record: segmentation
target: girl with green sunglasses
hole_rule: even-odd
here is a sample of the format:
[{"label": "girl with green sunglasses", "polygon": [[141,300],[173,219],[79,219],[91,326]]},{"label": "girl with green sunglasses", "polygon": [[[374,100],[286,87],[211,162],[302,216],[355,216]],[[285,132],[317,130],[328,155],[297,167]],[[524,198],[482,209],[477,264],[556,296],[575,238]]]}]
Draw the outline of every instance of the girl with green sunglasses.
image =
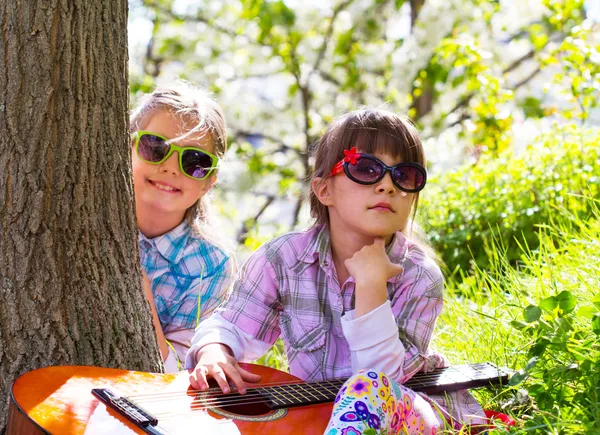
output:
[{"label": "girl with green sunglasses", "polygon": [[130,120],[132,164],[137,222],[139,231],[139,245],[145,295],[149,301],[158,342],[167,373],[180,370],[196,326],[206,318],[226,297],[229,282],[233,273],[233,260],[223,247],[223,243],[214,235],[218,233],[210,225],[207,204],[208,193],[216,181],[219,163],[226,151],[226,127],[221,107],[204,91],[185,82],[178,82],[155,90],[142,98],[133,112]]}]

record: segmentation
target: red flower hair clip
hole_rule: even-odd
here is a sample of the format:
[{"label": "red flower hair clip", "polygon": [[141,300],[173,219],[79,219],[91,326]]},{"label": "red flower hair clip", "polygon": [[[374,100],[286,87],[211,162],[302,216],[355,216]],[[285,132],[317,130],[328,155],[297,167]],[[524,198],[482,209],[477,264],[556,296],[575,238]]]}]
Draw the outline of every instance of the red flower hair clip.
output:
[{"label": "red flower hair clip", "polygon": [[356,147],[352,147],[351,149],[343,151],[344,154],[344,158],[336,164],[333,168],[331,172],[331,176],[337,175],[337,174],[342,172],[344,163],[349,163],[355,165],[357,161],[361,156],[361,154],[357,152]]},{"label": "red flower hair clip", "polygon": [[343,161],[347,163],[350,163],[354,165],[356,164],[356,160],[361,157],[360,153],[357,153],[356,147],[353,147],[349,150],[344,150],[343,152],[345,157],[344,157]]}]

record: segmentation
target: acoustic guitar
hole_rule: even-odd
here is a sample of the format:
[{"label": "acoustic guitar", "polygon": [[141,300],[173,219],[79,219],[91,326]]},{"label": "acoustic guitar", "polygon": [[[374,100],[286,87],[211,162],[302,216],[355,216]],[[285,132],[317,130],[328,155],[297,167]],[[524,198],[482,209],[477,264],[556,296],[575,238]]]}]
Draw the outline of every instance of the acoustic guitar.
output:
[{"label": "acoustic guitar", "polygon": [[[20,376],[14,383],[11,392],[7,435],[70,434],[92,435],[103,434],[206,434],[215,435],[322,434],[330,417],[334,400],[344,380],[307,383],[286,373],[266,367],[249,364],[240,364],[245,368],[263,377],[259,384],[249,384],[245,396],[235,393],[223,394],[216,386],[203,393],[190,389],[188,373],[160,374],[81,366],[56,366],[37,369]],[[510,373],[489,363],[454,366],[416,375],[405,384],[408,388],[430,394],[506,383]]]}]

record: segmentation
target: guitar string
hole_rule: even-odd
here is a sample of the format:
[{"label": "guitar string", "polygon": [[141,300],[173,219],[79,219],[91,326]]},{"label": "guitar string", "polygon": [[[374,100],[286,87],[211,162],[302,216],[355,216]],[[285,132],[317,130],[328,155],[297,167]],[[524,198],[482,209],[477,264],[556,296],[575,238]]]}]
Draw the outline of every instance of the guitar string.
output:
[{"label": "guitar string", "polygon": [[[214,396],[198,397],[192,399],[191,409],[211,409],[216,407],[237,406],[264,403],[269,403],[270,400],[278,401],[285,405],[291,406],[301,404],[304,402],[315,402],[323,399],[330,401],[337,393],[338,385],[329,385],[334,391],[322,388],[319,390],[310,391],[305,389],[275,393],[271,399],[265,398],[261,395],[258,396],[254,395],[242,395],[232,396],[228,394],[219,394]],[[277,394],[283,394],[284,392],[287,398],[277,397]],[[293,384],[301,387],[306,384]],[[289,396],[293,397],[295,401],[289,400]],[[324,397],[317,397],[317,394],[323,395]],[[226,396],[226,400],[220,399]],[[141,405],[140,401],[137,402]]]},{"label": "guitar string", "polygon": [[[333,400],[339,390],[340,386],[333,384],[328,386],[322,385],[317,388],[310,389],[302,388],[303,384],[296,384],[301,388],[277,392],[271,392],[265,393],[271,397],[266,397],[260,393],[256,394],[249,393],[244,395],[218,394],[213,396],[207,395],[201,396],[197,396],[191,399],[191,409],[197,409],[204,408],[211,409],[217,407],[238,406],[262,403],[279,402],[284,405],[291,406],[301,404],[307,402],[312,403],[325,400]],[[146,401],[136,401],[137,404],[149,403],[147,399]]]},{"label": "guitar string", "polygon": [[[300,398],[295,396],[304,395],[305,399],[312,394],[308,391],[286,391],[284,392],[278,392],[274,394],[269,394],[270,398],[260,394],[256,395],[238,395],[222,394],[213,396],[201,397],[196,397],[192,398],[192,407],[196,406],[205,407],[208,403],[210,408],[219,407],[236,406],[263,403],[276,402],[280,402],[289,406],[296,404],[287,397],[292,396],[297,400],[301,402],[307,401]],[[315,394],[308,401],[312,402],[320,400],[332,400],[331,397],[335,397],[340,387],[333,385],[329,387],[334,391],[323,389],[312,391],[323,396],[318,398]],[[141,406],[149,401],[136,400],[134,403]],[[285,393],[285,398],[277,395],[282,395]]]},{"label": "guitar string", "polygon": [[[172,411],[154,414],[155,417],[162,419],[185,415],[195,412],[204,411],[209,411],[216,408],[221,408],[229,406],[237,406],[269,403],[269,400],[264,398],[247,398],[243,396],[236,396],[224,401],[219,401],[210,397],[193,400],[193,404],[184,412],[176,412]],[[288,398],[284,399],[277,399],[284,405],[288,407],[292,407],[295,405],[309,404],[317,402],[314,399],[306,400],[306,395],[309,395],[307,391],[302,392],[294,391],[292,395],[297,402],[295,402]],[[325,397],[327,402],[331,402],[333,399],[331,396],[335,396],[335,392],[328,391],[330,397]],[[304,395],[304,398],[297,397],[297,395]]]},{"label": "guitar string", "polygon": [[[190,398],[192,407],[215,407],[238,406],[272,402],[277,405],[284,405],[291,406],[295,404],[306,402],[316,402],[324,400],[330,401],[336,396],[339,389],[338,385],[333,384],[328,386],[321,386],[318,388],[309,389],[307,388],[289,389],[282,391],[277,391],[265,392],[266,396],[255,390],[243,395],[236,395],[220,393],[212,395],[205,393],[201,396],[192,397],[187,394],[171,397],[170,401]],[[149,398],[145,400],[135,400],[134,402],[142,406],[152,406],[153,403],[166,401],[153,398]],[[447,386],[456,385],[457,383],[447,385]],[[468,388],[468,386],[463,386],[460,388]]]},{"label": "guitar string", "polygon": [[[252,398],[245,395],[241,395],[230,397],[226,400],[218,401],[218,397],[227,396],[226,394],[219,394],[219,395],[200,398],[197,397],[192,400],[193,403],[189,411],[193,412],[202,410],[207,411],[215,408],[231,406],[238,406],[262,403],[269,403],[269,399],[259,398]],[[291,391],[292,395],[299,403],[287,403],[287,406],[300,405],[304,402],[313,403],[315,402],[314,398],[306,398],[311,395],[311,391]],[[154,414],[156,417],[160,416],[163,420],[166,418],[171,418],[175,416],[185,415],[189,412],[183,413],[175,413],[171,411],[162,413]],[[331,397],[336,395],[336,391],[332,392],[328,390],[326,391],[330,396],[325,398],[328,401],[332,401]],[[307,383],[290,384],[288,382],[285,386],[297,386],[301,387],[307,385]],[[290,399],[285,400],[280,398],[274,398],[286,405],[285,401],[290,402]],[[329,387],[334,388],[337,392],[337,385],[330,385]],[[304,399],[294,396],[297,394],[304,396]],[[260,387],[248,389],[251,390],[261,389]],[[459,383],[454,381],[454,384]],[[322,392],[317,392],[323,394]]]},{"label": "guitar string", "polygon": [[[217,401],[211,397],[194,400],[188,411],[192,412],[201,410],[208,411],[217,408],[221,408],[231,406],[237,406],[259,404],[267,404],[272,401],[262,396],[256,397],[255,399],[247,398],[243,396],[237,396],[224,401]],[[296,391],[292,395],[297,402],[293,402],[288,398],[283,399],[281,398],[274,400],[281,402],[283,407],[293,407],[294,405],[313,404],[317,402],[332,402],[338,391],[327,391],[328,395],[329,396],[323,395],[325,397],[314,399],[302,399],[295,396],[300,393]],[[189,412],[181,413],[175,413],[172,411],[160,413],[153,416],[164,418],[166,416],[185,415]]]},{"label": "guitar string", "polygon": [[[441,377],[451,378],[448,368],[436,372],[420,373],[414,376],[403,385],[413,389],[424,385],[418,385],[430,381],[439,381]],[[184,391],[180,391],[161,393],[155,393],[139,394],[127,396],[128,399],[136,399],[145,397],[152,398],[166,398],[170,396],[185,395],[200,393],[214,393],[219,394],[221,387],[213,387],[206,390],[201,390],[189,389]],[[312,387],[327,382],[346,382],[342,379],[334,379],[329,381],[307,382],[299,381],[296,383],[290,383],[290,381],[285,381],[265,383],[255,387],[248,387],[247,391],[272,387],[302,385]],[[467,374],[456,371],[463,379],[455,380],[449,384],[454,384],[462,382],[493,379],[502,377],[503,373],[500,370],[494,369],[496,373],[476,373],[479,377],[475,378],[471,377],[467,378]],[[428,386],[436,386],[439,384],[433,384]],[[443,379],[446,382],[450,379]],[[231,393],[222,393],[226,395]],[[485,376],[481,379],[480,376]]]},{"label": "guitar string", "polygon": [[[140,400],[144,400],[144,398],[154,399],[161,398],[166,398],[173,396],[183,395],[188,396],[196,394],[212,394],[222,396],[236,393],[238,390],[233,387],[229,393],[223,393],[220,387],[212,387],[206,390],[198,390],[194,389],[180,390],[162,393],[152,393],[123,396],[128,399]],[[255,386],[247,386],[246,390],[247,392],[271,388],[284,387],[288,386],[291,387],[299,385],[315,388],[324,383],[334,383],[341,382],[338,388],[340,388],[345,380],[341,379],[334,379],[329,381],[307,382],[299,381],[296,383],[292,383],[289,381],[284,381],[265,383]]]}]

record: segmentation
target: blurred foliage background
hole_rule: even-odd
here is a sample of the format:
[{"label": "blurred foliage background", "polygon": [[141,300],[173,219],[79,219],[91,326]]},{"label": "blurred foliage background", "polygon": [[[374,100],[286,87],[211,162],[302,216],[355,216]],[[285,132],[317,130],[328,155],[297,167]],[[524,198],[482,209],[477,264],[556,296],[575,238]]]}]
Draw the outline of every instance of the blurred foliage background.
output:
[{"label": "blurred foliage background", "polygon": [[[600,2],[596,0],[241,0],[130,0],[130,80],[132,100],[161,82],[181,77],[208,87],[224,107],[229,127],[230,151],[213,196],[224,234],[231,239],[241,261],[267,238],[309,224],[306,196],[312,164],[312,146],[332,118],[362,105],[382,106],[411,116],[423,135],[431,178],[421,196],[417,219],[442,261],[447,278],[446,307],[438,325],[436,345],[456,362],[487,360],[518,370],[509,389],[477,393],[484,406],[514,415],[520,422],[510,433],[600,434],[600,257],[600,107]],[[261,361],[285,370],[285,357],[280,342]]]},{"label": "blurred foliage background", "polygon": [[[441,175],[423,195],[425,212],[422,221],[450,270],[469,268],[471,251],[483,251],[482,235],[498,224],[509,238],[522,235],[531,244],[533,227],[543,216],[536,216],[536,201],[547,200],[545,194],[528,202],[521,197],[529,183],[544,183],[555,175],[541,174],[540,155],[524,157],[525,147],[540,141],[551,144],[554,130],[562,125],[593,126],[600,122],[597,106],[599,89],[598,24],[594,19],[594,2],[567,0],[488,1],[484,0],[242,0],[238,1],[130,0],[130,74],[132,101],[158,83],[180,77],[210,88],[225,109],[230,131],[230,157],[214,195],[220,216],[226,217],[222,230],[239,245],[242,258],[271,236],[307,224],[306,181],[311,173],[311,147],[331,119],[364,104],[381,106],[410,115],[419,127],[426,146],[430,173]],[[496,181],[503,168],[508,171],[501,180],[522,176],[519,188],[504,190]],[[533,170],[534,159],[538,173],[520,174],[506,165],[513,156],[521,156],[523,170]],[[563,130],[562,139],[573,144],[582,133],[575,128]],[[481,252],[473,254],[479,265],[486,265]],[[571,177],[596,171],[578,169]],[[501,202],[495,202],[495,193],[504,192]],[[549,151],[546,161],[560,158]],[[491,206],[497,216],[487,220]],[[571,159],[572,150],[561,158]],[[459,171],[445,179],[443,174]],[[560,177],[570,177],[566,169]]]}]

